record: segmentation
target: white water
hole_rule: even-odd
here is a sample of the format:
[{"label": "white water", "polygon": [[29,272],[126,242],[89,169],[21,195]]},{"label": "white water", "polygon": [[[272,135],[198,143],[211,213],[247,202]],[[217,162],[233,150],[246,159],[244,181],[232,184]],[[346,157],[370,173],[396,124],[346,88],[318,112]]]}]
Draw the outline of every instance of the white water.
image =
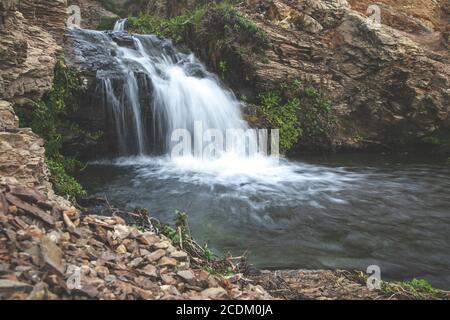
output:
[{"label": "white water", "polygon": [[[315,180],[337,184],[358,178],[354,176],[350,177],[325,173],[306,174],[300,165],[284,160],[280,163],[267,156],[257,155],[250,157],[227,151],[214,160],[190,155],[170,157],[171,136],[174,129],[186,129],[192,133],[195,121],[203,124],[203,130],[216,129],[224,133],[230,129],[248,130],[248,125],[241,117],[240,104],[231,91],[223,88],[218,79],[207,71],[194,55],[178,52],[169,41],[152,35],[130,35],[133,45],[121,46],[115,44],[116,59],[122,70],[125,85],[121,93],[114,92],[111,79],[103,77],[103,87],[106,94],[108,107],[112,109],[123,157],[114,164],[138,166],[141,175],[153,180],[155,172],[161,177],[172,177],[182,180],[190,180],[196,183],[232,185],[249,184],[248,188],[255,190],[268,188],[273,192],[292,192],[292,184]],[[165,157],[154,157],[147,154],[148,145],[152,139],[161,146]],[[142,112],[143,108],[140,97],[144,95],[151,96],[149,109],[154,113],[151,119],[144,119]],[[144,73],[148,86],[138,85],[139,75]],[[117,22],[114,30],[122,32],[125,22],[121,20]],[[129,144],[136,144],[132,152]]]},{"label": "white water", "polygon": [[127,19],[120,19],[115,23],[113,31],[118,32],[123,32],[125,29],[125,24],[126,26]]},{"label": "white water", "polygon": [[[225,136],[227,130],[235,129],[246,131],[248,127],[246,122],[242,120],[240,109],[240,103],[231,91],[222,88],[219,81],[214,75],[209,73],[193,54],[187,54],[179,52],[174,48],[169,40],[161,39],[152,35],[126,35],[129,41],[123,46],[109,40],[102,39],[114,47],[115,57],[122,70],[123,91],[115,92],[111,77],[102,75],[103,87],[105,94],[107,107],[112,110],[121,153],[122,156],[145,155],[150,151],[149,142],[159,146],[159,150],[168,155],[174,143],[171,139],[174,130],[182,129],[188,130],[193,138],[192,146],[200,145],[203,138],[203,133],[210,129],[217,130]],[[118,20],[114,28],[114,32],[123,33],[126,20]],[[199,123],[202,127],[201,135],[194,135],[194,123]],[[151,117],[143,116],[143,110],[151,110]],[[142,97],[151,97],[147,100],[148,105],[143,105]],[[148,82],[143,86],[142,81]]]}]

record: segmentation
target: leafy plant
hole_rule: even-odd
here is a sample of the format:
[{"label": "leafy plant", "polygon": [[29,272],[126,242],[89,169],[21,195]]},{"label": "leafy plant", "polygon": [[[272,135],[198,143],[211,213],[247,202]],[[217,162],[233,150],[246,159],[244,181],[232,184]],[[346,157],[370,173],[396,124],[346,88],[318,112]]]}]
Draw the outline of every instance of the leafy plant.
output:
[{"label": "leafy plant", "polygon": [[85,190],[82,187],[74,178],[67,173],[67,168],[64,164],[64,162],[60,162],[55,160],[48,160],[47,162],[49,169],[51,173],[51,180],[53,184],[54,190],[57,194],[62,195],[68,197],[76,197],[85,196],[86,194]]},{"label": "leafy plant", "polygon": [[409,281],[399,282],[382,282],[381,289],[382,292],[387,295],[392,296],[398,295],[400,297],[404,297],[416,299],[437,299],[447,297],[448,299],[448,291],[447,293],[441,290],[434,288],[427,280],[423,279],[416,279],[416,278]]},{"label": "leafy plant", "polygon": [[261,110],[263,115],[270,123],[275,128],[280,128],[280,151],[284,153],[289,151],[298,140],[301,134],[301,130],[299,126],[298,110],[300,105],[300,100],[296,97],[289,100],[283,103],[282,98],[275,92],[266,92],[259,95]]},{"label": "leafy plant", "polygon": [[198,25],[204,13],[204,8],[200,8],[183,15],[168,19],[165,19],[157,16],[145,15],[141,15],[138,17],[128,17],[128,29],[132,32],[147,34],[154,34],[159,36],[171,38],[175,43],[179,43],[183,40],[183,36],[187,26]]}]

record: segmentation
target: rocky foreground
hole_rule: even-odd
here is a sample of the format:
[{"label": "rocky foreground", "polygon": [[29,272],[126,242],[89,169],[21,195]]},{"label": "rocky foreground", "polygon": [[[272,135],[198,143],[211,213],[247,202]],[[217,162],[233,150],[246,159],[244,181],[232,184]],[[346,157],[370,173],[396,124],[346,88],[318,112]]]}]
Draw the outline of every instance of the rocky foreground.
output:
[{"label": "rocky foreground", "polygon": [[124,220],[117,216],[108,217],[83,214],[73,208],[64,208],[48,200],[44,194],[29,188],[17,186],[4,188],[0,194],[0,299],[270,299],[271,297],[261,286],[253,284],[249,281],[238,281],[239,277],[225,278],[191,267],[191,257],[185,252],[175,247],[167,237],[151,232],[141,232],[136,227],[127,226]]}]

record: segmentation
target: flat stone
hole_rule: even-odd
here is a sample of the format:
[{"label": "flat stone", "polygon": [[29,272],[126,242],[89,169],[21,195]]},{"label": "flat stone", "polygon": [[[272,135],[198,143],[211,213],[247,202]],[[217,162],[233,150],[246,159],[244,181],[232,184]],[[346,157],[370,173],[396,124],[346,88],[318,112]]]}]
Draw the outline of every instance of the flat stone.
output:
[{"label": "flat stone", "polygon": [[176,279],[175,279],[171,276],[169,275],[161,274],[161,280],[162,280],[164,284],[169,285],[176,285],[177,283]]},{"label": "flat stone", "polygon": [[147,246],[151,246],[156,243],[162,240],[155,234],[150,232],[144,232],[139,238],[138,236],[138,241],[143,244]]},{"label": "flat stone", "polygon": [[143,258],[139,257],[135,259],[129,263],[129,267],[134,268],[140,265],[144,260]]},{"label": "flat stone", "polygon": [[12,188],[11,193],[12,194],[17,197],[24,201],[35,203],[41,202],[45,202],[47,199],[45,195],[38,191],[22,186],[16,186]]},{"label": "flat stone", "polygon": [[178,261],[172,258],[166,257],[162,257],[159,261],[158,265],[161,266],[176,266]]},{"label": "flat stone", "polygon": [[113,275],[108,275],[103,279],[108,283],[109,283],[113,282],[117,280],[117,277]]},{"label": "flat stone", "polygon": [[25,202],[19,198],[11,194],[6,194],[6,199],[13,205],[21,209],[37,218],[41,219],[43,221],[52,226],[55,224],[54,218],[43,210],[37,207]]},{"label": "flat stone", "polygon": [[162,242],[155,243],[153,246],[155,247],[153,248],[160,249],[165,249],[169,248],[170,244],[170,243],[166,241],[162,241]]},{"label": "flat stone", "polygon": [[110,252],[104,252],[103,254],[102,252],[101,258],[102,260],[107,261],[113,261],[117,259],[117,257],[114,253]]},{"label": "flat stone", "polygon": [[172,285],[162,285],[160,288],[162,291],[168,294],[175,296],[179,296],[180,294],[180,293],[176,287]]},{"label": "flat stone", "polygon": [[190,284],[194,283],[196,278],[195,279],[195,274],[190,270],[188,270],[178,271],[177,275]]},{"label": "flat stone", "polygon": [[124,254],[128,252],[127,251],[126,247],[122,244],[123,245],[119,245],[116,250],[116,252],[120,254]]},{"label": "flat stone", "polygon": [[80,288],[75,289],[74,291],[77,292],[81,293],[93,299],[98,297],[99,293],[99,292],[94,286],[90,285],[83,284]]},{"label": "flat stone", "polygon": [[227,293],[226,290],[220,287],[215,287],[217,288],[209,288],[201,292],[201,296],[205,299],[220,299],[226,297]]},{"label": "flat stone", "polygon": [[44,262],[55,270],[61,275],[64,275],[65,269],[65,265],[62,259],[63,254],[61,250],[56,243],[54,237],[51,235],[47,235],[41,239],[40,246],[41,252]]},{"label": "flat stone", "polygon": [[156,267],[151,264],[149,264],[142,269],[140,269],[141,272],[146,275],[154,278],[158,277],[158,272]]},{"label": "flat stone", "polygon": [[165,256],[166,253],[165,250],[160,249],[153,252],[149,255],[146,257],[148,261],[153,262],[158,260],[164,256]]},{"label": "flat stone", "polygon": [[117,225],[115,226],[114,227],[114,232],[113,237],[117,239],[118,238],[122,240],[123,240],[129,237],[130,233],[130,231],[128,227],[123,225]]},{"label": "flat stone", "polygon": [[183,261],[187,260],[188,256],[186,252],[180,251],[176,251],[172,252],[169,256],[172,258],[174,258],[178,260]]}]

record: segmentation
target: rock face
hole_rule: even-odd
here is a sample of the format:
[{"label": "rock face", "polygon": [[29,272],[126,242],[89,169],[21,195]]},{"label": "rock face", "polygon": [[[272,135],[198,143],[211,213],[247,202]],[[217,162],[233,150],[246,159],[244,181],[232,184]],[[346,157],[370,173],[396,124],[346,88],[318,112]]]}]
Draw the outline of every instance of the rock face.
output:
[{"label": "rock face", "polygon": [[3,22],[0,27],[0,98],[19,104],[28,104],[32,101],[37,102],[50,87],[53,81],[53,67],[55,63],[57,53],[62,50],[58,43],[62,43],[64,25],[66,18],[64,1],[41,1],[22,1],[14,6],[5,4],[12,1],[6,1],[2,6],[10,9],[2,12]]},{"label": "rock face", "polygon": [[[444,1],[434,1],[432,9],[421,18],[409,15],[408,9],[395,1],[383,1],[381,12],[381,27],[377,28],[368,22],[368,17],[354,9],[365,12],[369,6],[354,0],[355,8],[351,7],[346,1],[327,0],[277,1],[251,1],[253,5],[241,7],[241,12],[253,20],[269,37],[272,46],[265,54],[269,59],[256,61],[257,91],[269,88],[279,88],[281,84],[298,79],[312,84],[329,95],[333,103],[333,111],[337,117],[338,129],[330,143],[333,148],[362,148],[374,145],[383,145],[397,147],[420,144],[429,139],[440,142],[450,136],[450,53],[442,44],[441,38],[445,32],[443,26],[449,23],[449,16],[444,11]],[[401,16],[404,22],[390,23],[388,16]],[[424,1],[411,6],[420,10]],[[386,26],[383,21],[385,6],[387,11]],[[439,13],[439,20],[431,12]],[[427,5],[433,1],[426,1]]]},{"label": "rock face", "polygon": [[105,299],[110,300],[194,299],[271,299],[270,295],[260,286],[241,281],[236,277],[227,279],[212,275],[205,271],[194,267],[191,259],[196,259],[174,246],[168,238],[150,231],[142,232],[133,227],[127,226],[122,218],[118,216],[111,217],[80,214],[77,210],[52,203],[45,195],[35,190],[21,186],[0,188],[0,299]]},{"label": "rock face", "polygon": [[66,15],[65,1],[57,0],[19,1],[3,0],[0,3],[0,127],[0,184],[23,184],[30,187],[35,187],[52,194],[50,184],[48,180],[48,170],[45,164],[45,151],[43,147],[43,141],[29,129],[19,129],[19,124],[11,104],[30,106],[38,102],[46,91],[51,88],[53,81],[53,70],[57,54],[61,52],[61,45]]}]

